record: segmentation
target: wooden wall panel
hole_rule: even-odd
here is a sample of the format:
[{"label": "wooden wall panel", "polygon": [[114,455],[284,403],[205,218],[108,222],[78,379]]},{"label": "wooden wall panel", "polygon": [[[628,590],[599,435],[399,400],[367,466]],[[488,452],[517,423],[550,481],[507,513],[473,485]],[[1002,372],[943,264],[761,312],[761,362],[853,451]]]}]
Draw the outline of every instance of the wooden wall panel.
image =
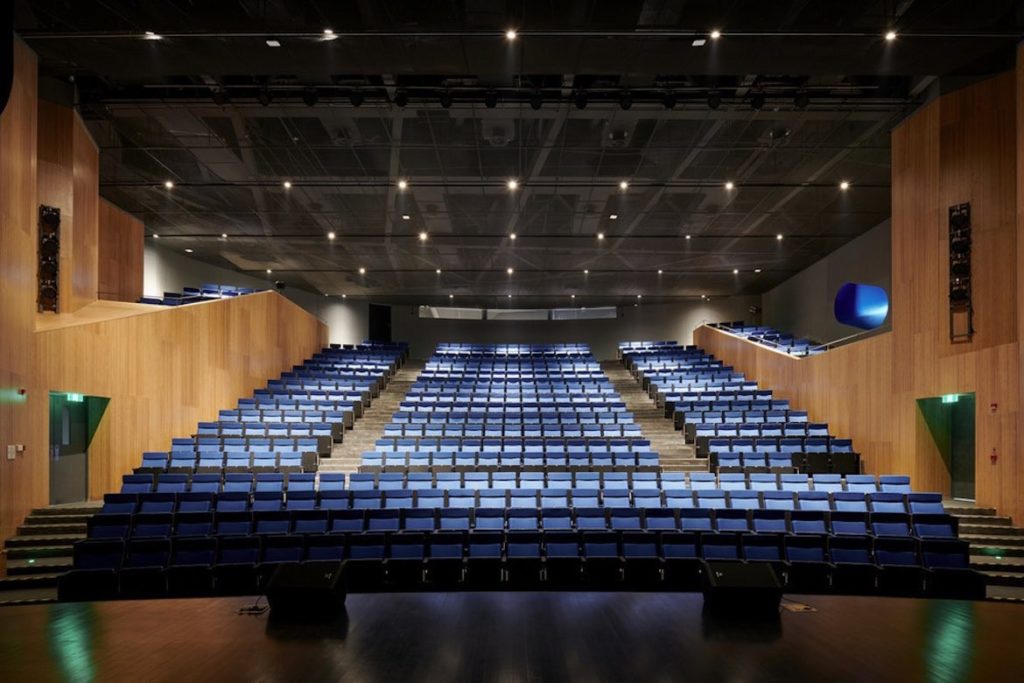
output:
[{"label": "wooden wall panel", "polygon": [[[918,489],[949,492],[949,473],[920,417],[916,399],[952,393],[976,393],[976,493],[978,502],[1020,519],[1024,514],[1024,495],[1017,484],[1024,480],[1024,456],[1019,451],[1022,356],[1020,345],[1021,301],[1017,263],[1024,264],[1024,204],[1018,191],[1024,172],[1019,173],[1024,125],[1015,78],[1024,84],[1023,65],[1016,74],[1005,74],[946,95],[920,109],[892,133],[892,311],[893,331],[807,359],[790,358],[706,327],[695,332],[695,342],[808,411],[813,420],[829,422],[835,434],[852,437],[869,473],[909,473]],[[972,204],[975,337],[969,344],[951,344],[948,334],[948,206],[968,200]]]},{"label": "wooden wall panel", "polygon": [[[29,448],[13,461],[6,458],[6,446],[10,444],[37,444],[39,414],[48,408],[33,374],[33,328],[36,300],[36,244],[37,134],[37,68],[35,54],[16,38],[14,42],[14,74],[10,99],[0,118],[0,285],[0,423],[0,539],[8,536],[31,506],[45,499],[47,494],[46,457],[45,447],[38,451]],[[17,395],[18,387],[29,391],[23,401]]]},{"label": "wooden wall panel", "polygon": [[105,200],[100,199],[99,206],[98,237],[98,299],[131,302],[138,301],[143,293],[143,270],[144,226],[141,221]]},{"label": "wooden wall panel", "polygon": [[72,310],[76,310],[96,300],[98,289],[98,220],[99,198],[99,156],[98,149],[81,118],[75,113],[73,120],[73,167],[72,172],[74,199],[73,233],[72,294]]}]

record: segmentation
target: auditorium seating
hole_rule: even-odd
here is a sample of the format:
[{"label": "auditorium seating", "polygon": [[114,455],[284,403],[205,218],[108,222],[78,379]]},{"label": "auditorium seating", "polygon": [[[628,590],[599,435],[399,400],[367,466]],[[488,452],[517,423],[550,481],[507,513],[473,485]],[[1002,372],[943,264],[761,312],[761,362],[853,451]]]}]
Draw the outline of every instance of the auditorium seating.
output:
[{"label": "auditorium seating", "polygon": [[748,325],[741,321],[727,322],[711,323],[709,326],[790,355],[803,357],[826,352],[824,346],[806,338],[798,338],[769,326]]},{"label": "auditorium seating", "polygon": [[[121,493],[109,494],[75,550],[75,569],[61,583],[62,599],[258,593],[279,563],[345,561],[346,587],[353,591],[487,589],[698,590],[703,559],[772,563],[790,591],[961,597],[983,596],[983,584],[969,568],[967,545],[958,540],[956,520],[944,512],[941,495],[913,491],[908,477],[745,469],[741,460],[755,450],[712,451],[721,460],[717,472],[667,472],[585,346],[439,346],[357,473],[309,472],[282,466],[282,450],[270,458],[226,449],[222,466],[174,468],[171,454],[147,454],[140,469],[124,477]],[[244,420],[221,420],[217,439],[245,439]],[[841,439],[813,434],[803,439],[824,439],[824,455],[849,453]],[[628,430],[629,436],[604,433],[608,428]],[[237,452],[236,468],[226,463]],[[740,467],[727,465],[738,454]]]},{"label": "auditorium seating", "polygon": [[203,284],[199,287],[184,287],[182,292],[164,292],[162,297],[143,296],[138,303],[171,306],[175,306],[233,297],[264,291],[260,289],[245,287],[238,287],[230,285]]}]

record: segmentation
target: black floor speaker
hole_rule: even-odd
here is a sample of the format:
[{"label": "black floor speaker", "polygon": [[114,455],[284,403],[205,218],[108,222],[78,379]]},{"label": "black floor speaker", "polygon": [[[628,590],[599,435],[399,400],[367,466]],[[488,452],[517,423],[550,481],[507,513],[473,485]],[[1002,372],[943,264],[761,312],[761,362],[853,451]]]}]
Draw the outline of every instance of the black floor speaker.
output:
[{"label": "black floor speaker", "polygon": [[271,576],[265,592],[271,611],[271,616],[277,618],[320,620],[333,618],[343,613],[346,596],[342,579],[343,562],[308,562],[304,563],[288,563],[280,565]]},{"label": "black floor speaker", "polygon": [[782,584],[772,565],[766,562],[704,561],[703,588],[705,609],[712,612],[742,615],[769,615],[778,613],[782,594]]}]

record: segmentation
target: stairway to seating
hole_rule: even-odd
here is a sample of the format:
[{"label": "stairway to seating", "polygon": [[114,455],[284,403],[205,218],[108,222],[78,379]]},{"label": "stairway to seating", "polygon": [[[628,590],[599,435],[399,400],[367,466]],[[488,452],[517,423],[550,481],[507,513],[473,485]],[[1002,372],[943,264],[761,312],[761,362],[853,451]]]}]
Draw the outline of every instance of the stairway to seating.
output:
[{"label": "stairway to seating", "polygon": [[994,508],[979,507],[962,501],[951,500],[946,502],[947,511],[958,518],[960,539],[970,542],[970,556],[972,568],[982,573],[987,583],[987,595],[989,599],[1017,602],[1024,602],[1024,528],[1015,526],[1009,517],[999,516]]}]

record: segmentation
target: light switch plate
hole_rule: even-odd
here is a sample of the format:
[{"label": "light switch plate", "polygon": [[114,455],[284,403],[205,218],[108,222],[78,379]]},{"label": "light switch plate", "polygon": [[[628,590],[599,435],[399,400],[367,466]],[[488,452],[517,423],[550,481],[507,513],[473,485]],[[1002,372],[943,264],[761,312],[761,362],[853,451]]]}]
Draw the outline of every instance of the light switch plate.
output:
[{"label": "light switch plate", "polygon": [[17,450],[17,446],[12,444],[7,446],[7,460],[13,460],[16,458]]}]

